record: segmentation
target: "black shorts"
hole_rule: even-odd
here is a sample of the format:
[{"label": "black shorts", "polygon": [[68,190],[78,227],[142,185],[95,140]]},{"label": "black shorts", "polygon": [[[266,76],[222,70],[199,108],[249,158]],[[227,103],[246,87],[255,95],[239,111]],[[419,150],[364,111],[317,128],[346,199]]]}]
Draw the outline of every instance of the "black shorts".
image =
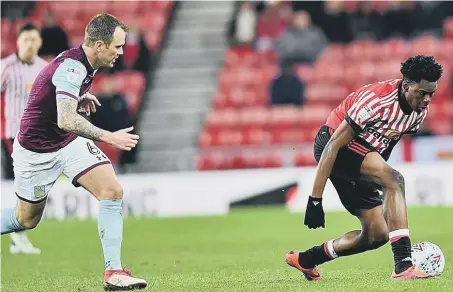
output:
[{"label": "black shorts", "polygon": [[[353,215],[357,216],[360,209],[371,209],[376,207],[382,205],[382,197],[380,193],[381,189],[380,187],[366,183],[360,180],[360,171],[362,163],[367,153],[374,151],[369,147],[365,141],[359,138],[355,138],[351,143],[341,148],[338,153],[332,172],[329,178],[335,188],[344,207]],[[315,139],[314,148],[314,155],[317,162],[319,162],[323,151],[334,130],[326,126],[322,126]]]}]

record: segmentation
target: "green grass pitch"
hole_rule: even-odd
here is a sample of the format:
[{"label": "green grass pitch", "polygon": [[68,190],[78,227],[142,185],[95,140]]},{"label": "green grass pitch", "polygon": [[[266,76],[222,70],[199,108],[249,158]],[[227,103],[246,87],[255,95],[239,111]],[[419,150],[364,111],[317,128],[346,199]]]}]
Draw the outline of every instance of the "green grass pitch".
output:
[{"label": "green grass pitch", "polygon": [[[410,228],[413,243],[417,241],[430,241],[440,245],[446,257],[446,268],[440,279],[397,282],[389,280],[393,268],[391,248],[389,244],[378,250],[350,257],[341,258],[320,267],[323,279],[317,282],[308,282],[298,271],[287,266],[284,260],[285,253],[291,249],[305,249],[360,226],[357,220],[345,212],[327,213],[326,220],[327,228],[322,230],[309,230],[303,226],[303,214],[292,214],[282,207],[236,209],[224,217],[183,218],[161,219],[127,219],[124,224],[123,253],[123,265],[138,276],[147,279],[150,285],[146,291],[210,291],[242,291],[246,292],[263,291],[412,291],[452,291],[453,283],[453,208],[413,208],[409,210]],[[102,291],[103,273],[103,257],[95,221],[70,221],[60,222],[49,220],[42,222],[37,229],[29,232],[29,236],[42,251],[42,255],[10,255],[9,250],[10,237],[3,235],[1,244],[2,258],[2,292]]]}]

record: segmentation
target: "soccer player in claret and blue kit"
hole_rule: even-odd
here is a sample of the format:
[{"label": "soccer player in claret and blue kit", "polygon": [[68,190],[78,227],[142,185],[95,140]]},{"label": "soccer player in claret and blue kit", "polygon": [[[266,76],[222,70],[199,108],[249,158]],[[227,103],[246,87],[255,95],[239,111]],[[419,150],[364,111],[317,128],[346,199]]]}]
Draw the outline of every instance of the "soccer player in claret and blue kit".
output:
[{"label": "soccer player in claret and blue kit", "polygon": [[29,98],[22,117],[18,134],[13,144],[14,188],[18,199],[16,207],[3,209],[1,215],[1,235],[35,228],[40,221],[46,204],[48,193],[58,178],[62,174],[68,177],[76,187],[82,186],[99,200],[98,228],[105,260],[104,289],[119,291],[145,288],[148,284],[145,280],[135,277],[128,271],[123,268],[121,261],[121,250],[123,231],[122,206],[123,190],[108,157],[92,141],[101,141],[128,152],[137,145],[139,136],[131,133],[132,127],[114,132],[110,132],[96,127],[80,114],[82,112],[88,115],[100,105],[96,97],[88,92],[98,69],[102,67],[112,67],[117,59],[122,54],[128,28],[119,20],[110,14],[102,13],[94,17],[86,26],[84,43],[80,46],[63,52],[53,60],[38,74],[29,94]]}]

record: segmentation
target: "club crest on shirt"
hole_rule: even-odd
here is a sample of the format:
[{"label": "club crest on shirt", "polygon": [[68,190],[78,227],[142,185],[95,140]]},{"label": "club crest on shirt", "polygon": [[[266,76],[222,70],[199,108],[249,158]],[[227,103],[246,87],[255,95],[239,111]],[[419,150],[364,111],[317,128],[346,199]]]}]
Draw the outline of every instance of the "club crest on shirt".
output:
[{"label": "club crest on shirt", "polygon": [[45,196],[45,186],[43,185],[41,186],[35,186],[34,189],[34,194],[36,198],[40,198]]},{"label": "club crest on shirt", "polygon": [[401,134],[402,133],[396,130],[390,130],[392,129],[388,130],[387,130],[384,135],[392,139],[398,139]]}]

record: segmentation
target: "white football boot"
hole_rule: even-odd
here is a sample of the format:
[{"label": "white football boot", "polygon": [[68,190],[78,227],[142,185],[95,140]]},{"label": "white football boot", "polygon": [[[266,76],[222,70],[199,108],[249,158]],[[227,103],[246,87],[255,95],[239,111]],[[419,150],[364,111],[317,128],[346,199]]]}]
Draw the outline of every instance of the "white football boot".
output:
[{"label": "white football boot", "polygon": [[131,272],[124,270],[106,270],[104,276],[104,291],[122,291],[143,289],[147,287],[147,283],[145,280],[132,276]]},{"label": "white football boot", "polygon": [[10,253],[13,254],[17,254],[21,253],[26,254],[40,254],[41,250],[38,248],[34,247],[28,238],[25,232],[17,232],[9,234],[12,240],[12,243],[10,247]]}]

